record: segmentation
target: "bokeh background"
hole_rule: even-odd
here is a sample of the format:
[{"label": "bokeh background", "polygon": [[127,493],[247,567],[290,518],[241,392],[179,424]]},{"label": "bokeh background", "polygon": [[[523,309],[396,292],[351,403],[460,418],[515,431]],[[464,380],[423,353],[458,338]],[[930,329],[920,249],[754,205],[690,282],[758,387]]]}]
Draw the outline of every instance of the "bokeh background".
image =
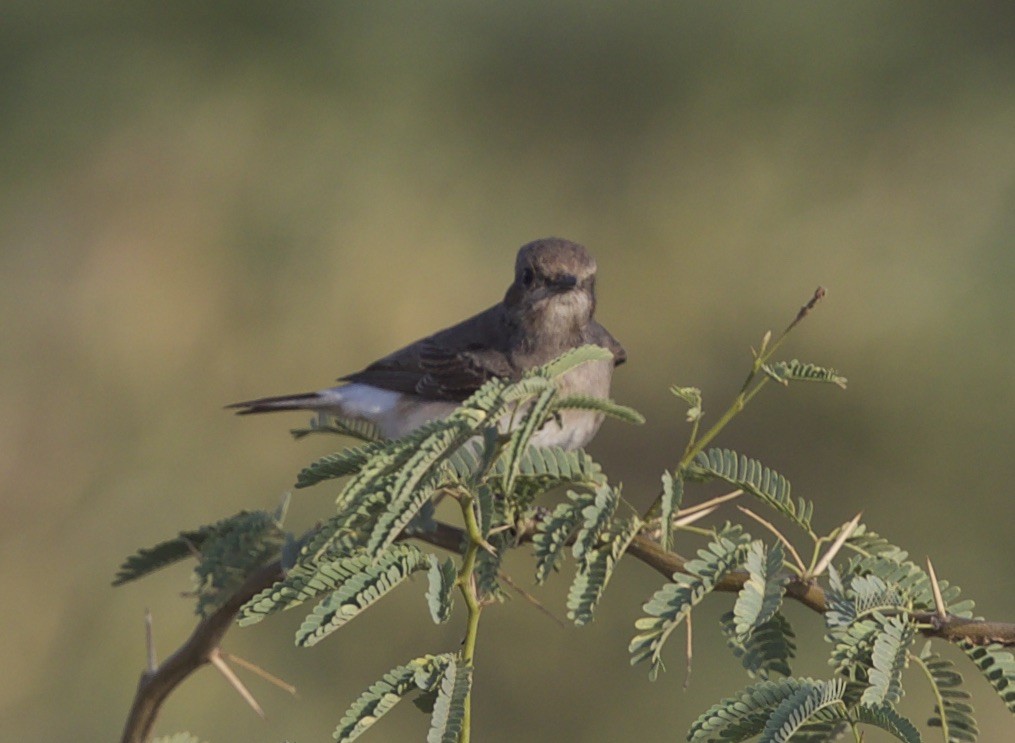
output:
[{"label": "bokeh background", "polygon": [[[631,361],[617,375],[614,396],[648,414],[644,428],[608,423],[591,448],[634,504],[647,504],[684,443],[683,408],[666,391],[671,383],[700,386],[713,417],[738,387],[762,332],[783,327],[819,283],[830,296],[793,336],[785,354],[836,367],[850,378],[850,388],[769,389],[722,440],[788,474],[797,493],[817,502],[817,524],[829,530],[863,508],[865,520],[963,587],[986,617],[1013,620],[1013,244],[1015,237],[1015,6],[1004,3],[514,3],[190,2],[107,5],[36,1],[4,3],[0,30],[0,589],[2,593],[0,736],[7,740],[113,740],[118,736],[144,659],[142,611],[151,606],[160,655],[185,639],[193,623],[185,567],[115,590],[108,585],[120,560],[135,549],[245,508],[273,508],[302,465],[340,445],[325,438],[291,441],[299,415],[238,419],[220,409],[234,399],[312,388],[496,301],[507,286],[517,245],[551,233],[584,242],[600,261],[600,319],[627,345]],[[521,600],[484,615],[475,694],[478,741],[673,740],[713,701],[749,683],[723,649],[714,622],[730,601],[710,601],[696,622],[695,670],[685,691],[681,639],[671,642],[668,673],[652,685],[625,652],[641,604],[661,581],[634,563],[622,566],[591,628],[562,630]],[[230,634],[226,647],[299,685],[297,700],[251,677],[269,719],[260,722],[213,670],[200,671],[167,704],[158,731],[187,730],[212,741],[326,740],[350,700],[389,667],[425,652],[454,649],[462,633],[460,612],[448,626],[431,625],[418,580],[311,652],[291,647],[296,614]],[[967,664],[985,742],[1010,739],[1013,721]],[[793,606],[805,673],[827,676],[820,625]],[[372,740],[422,740],[426,721],[406,703],[375,729]],[[290,522],[297,530],[327,513],[333,488],[295,495]],[[903,709],[924,721],[932,704],[914,674]],[[561,616],[567,580],[563,577],[535,593]],[[528,587],[532,563],[519,555],[510,570]]]}]

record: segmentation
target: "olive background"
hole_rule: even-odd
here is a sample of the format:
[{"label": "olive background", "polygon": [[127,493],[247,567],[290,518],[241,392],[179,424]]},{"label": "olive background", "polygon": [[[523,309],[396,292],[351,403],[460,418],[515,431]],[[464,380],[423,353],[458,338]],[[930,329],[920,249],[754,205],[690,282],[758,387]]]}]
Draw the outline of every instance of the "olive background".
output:
[{"label": "olive background", "polygon": [[[784,355],[835,367],[850,379],[849,388],[771,385],[719,440],[787,474],[797,494],[816,501],[816,525],[828,531],[856,514],[963,589],[986,617],[1013,621],[1013,246],[1015,222],[1015,12],[1006,3],[444,3],[262,2],[88,4],[5,2],[0,30],[0,624],[0,735],[9,740],[113,740],[118,736],[144,660],[143,609],[151,607],[160,658],[186,638],[194,621],[185,566],[119,589],[108,585],[120,561],[136,549],[246,508],[274,508],[301,466],[344,443],[322,437],[291,441],[300,414],[239,419],[220,409],[232,400],[319,387],[401,345],[497,302],[507,287],[517,246],[554,234],[586,244],[599,261],[599,319],[626,345],[631,360],[615,376],[614,396],[647,414],[642,428],[608,422],[590,448],[634,505],[645,507],[683,448],[688,429],[670,384],[701,386],[708,420],[715,420],[740,385],[762,333],[783,328],[820,283],[829,295],[788,341]],[[715,621],[732,599],[715,596],[696,615],[693,671],[686,691],[682,636],[671,639],[660,681],[628,665],[626,648],[642,604],[662,581],[633,560],[620,566],[591,627],[562,629],[520,598],[484,613],[477,657],[474,740],[674,741],[708,705],[750,683],[720,640]],[[292,646],[298,611],[228,635],[226,648],[299,685],[295,699],[240,670],[269,715],[261,722],[213,669],[200,670],[166,704],[158,732],[190,731],[206,741],[326,740],[354,696],[390,667],[422,654],[456,649],[463,630],[461,606],[447,626],[431,624],[418,578],[311,651]],[[984,742],[1010,737],[1013,719],[971,666],[950,652],[970,681]],[[799,606],[788,607],[800,644],[799,674],[829,676],[820,620]],[[377,724],[369,740],[421,740],[427,721],[408,703]],[[508,572],[562,617],[568,574],[533,589],[530,558],[520,549]],[[334,486],[295,492],[288,525],[298,531],[329,513]],[[917,670],[910,669],[902,710],[922,725],[933,705]]]}]

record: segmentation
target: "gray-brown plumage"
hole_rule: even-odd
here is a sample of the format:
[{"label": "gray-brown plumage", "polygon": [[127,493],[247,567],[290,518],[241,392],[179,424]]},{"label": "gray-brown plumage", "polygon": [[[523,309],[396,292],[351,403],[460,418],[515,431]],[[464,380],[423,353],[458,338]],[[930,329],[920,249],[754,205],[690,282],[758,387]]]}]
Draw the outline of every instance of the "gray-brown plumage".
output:
[{"label": "gray-brown plumage", "polygon": [[[445,416],[492,376],[516,381],[527,369],[547,363],[565,351],[586,344],[597,344],[613,352],[612,360],[584,364],[567,373],[559,382],[564,391],[608,397],[613,368],[626,360],[626,353],[617,340],[594,319],[596,262],[583,246],[556,237],[531,242],[518,250],[514,279],[502,302],[466,320],[395,351],[358,372],[339,379],[347,384],[308,393],[257,399],[228,406],[243,414],[299,409],[331,412],[342,416],[373,421],[389,439],[401,436],[429,419]],[[596,432],[603,417],[590,411],[565,411],[561,424],[549,423],[533,440],[537,445],[584,446]]]}]

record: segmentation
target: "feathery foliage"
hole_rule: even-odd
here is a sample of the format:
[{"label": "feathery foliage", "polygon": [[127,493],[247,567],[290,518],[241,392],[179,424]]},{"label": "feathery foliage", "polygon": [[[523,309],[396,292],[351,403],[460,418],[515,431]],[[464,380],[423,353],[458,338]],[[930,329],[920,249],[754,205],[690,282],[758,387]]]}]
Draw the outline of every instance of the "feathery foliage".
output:
[{"label": "feathery foliage", "polygon": [[627,520],[613,523],[607,534],[602,535],[602,543],[585,552],[569,590],[567,602],[568,616],[576,625],[581,626],[591,621],[594,610],[612,576],[618,562],[641,527],[641,521],[635,517]]},{"label": "feathery foliage", "polygon": [[557,571],[564,554],[564,549],[568,540],[582,521],[584,509],[594,503],[595,493],[570,491],[567,495],[568,501],[558,505],[550,515],[537,523],[537,530],[533,538],[536,567],[536,578],[539,583],[544,582],[551,572]]},{"label": "feathery foliage", "polygon": [[357,474],[375,455],[386,448],[387,444],[383,442],[373,442],[359,447],[350,447],[339,452],[327,455],[312,463],[299,472],[295,486],[297,488],[305,488],[326,480]]},{"label": "feathery foliage", "polygon": [[455,656],[448,654],[436,655],[427,655],[391,669],[359,696],[347,710],[333,734],[333,738],[340,743],[348,743],[355,740],[389,711],[407,694],[415,690],[433,691],[441,681],[448,666],[455,662]]},{"label": "feathery foliage", "polygon": [[347,580],[371,567],[373,560],[360,551],[330,560],[298,564],[286,574],[284,578],[252,597],[240,610],[239,622],[242,627],[254,624],[271,614],[292,608],[321,595],[338,590]]},{"label": "feathery foliage", "polygon": [[958,644],[995,690],[1009,711],[1015,714],[1015,658],[1009,650],[998,644],[994,643],[984,646],[976,645],[968,641],[964,641]]},{"label": "feathery foliage", "polygon": [[388,492],[389,502],[387,509],[379,516],[367,544],[368,551],[375,554],[383,550],[394,541],[402,530],[412,519],[423,505],[433,494],[440,471],[437,466],[448,454],[466,441],[473,433],[475,429],[468,420],[465,415],[446,429],[437,431],[423,439],[413,455],[409,457],[396,476]]},{"label": "feathery foliage", "polygon": [[510,494],[504,493],[500,487],[506,467],[502,457],[484,466],[483,458],[474,445],[468,444],[449,457],[448,464],[456,479],[461,482],[477,482],[476,473],[487,472],[485,483],[500,497],[512,497],[515,501],[529,503],[536,497],[557,487],[593,487],[606,481],[599,465],[583,450],[566,451],[558,447],[528,447],[523,453],[518,464],[518,472],[514,481],[514,491]]},{"label": "feathery foliage", "polygon": [[112,583],[117,586],[137,579],[189,557],[202,558],[201,550],[207,541],[229,539],[231,535],[250,531],[269,538],[273,536],[280,538],[279,517],[263,511],[241,511],[235,515],[197,529],[180,532],[177,537],[162,542],[150,548],[141,549],[123,562]]},{"label": "feathery foliage", "polygon": [[317,643],[381,598],[403,581],[412,573],[429,566],[429,557],[413,545],[399,544],[385,551],[372,560],[360,557],[362,568],[340,582],[335,584],[330,595],[318,604],[296,632],[296,643],[307,648]]},{"label": "feathery foliage", "polygon": [[833,568],[829,587],[826,592],[830,607],[826,614],[826,626],[829,630],[828,637],[833,646],[830,663],[850,680],[866,684],[871,683],[870,672],[874,665],[875,646],[881,636],[888,631],[887,626],[895,613],[908,611],[902,594],[876,576],[853,576],[848,587],[844,587],[838,574]]},{"label": "feathery foliage", "polygon": [[384,437],[380,434],[380,430],[374,423],[360,419],[348,418],[321,411],[311,421],[309,427],[300,429],[291,429],[290,432],[294,439],[300,439],[311,434],[330,434],[347,436],[365,442],[383,441]]},{"label": "feathery foliage", "polygon": [[447,622],[450,617],[453,603],[451,595],[457,575],[457,571],[453,560],[448,558],[442,562],[435,558],[431,558],[428,574],[428,588],[426,596],[431,615],[436,624]]},{"label": "feathery foliage", "polygon": [[901,676],[906,664],[909,647],[915,636],[916,631],[914,623],[897,616],[888,618],[882,625],[875,639],[871,655],[872,667],[868,675],[869,684],[862,694],[861,703],[875,708],[885,703],[895,705],[902,698]]},{"label": "feathery foliage", "polygon": [[539,376],[547,379],[551,379],[559,377],[578,366],[582,364],[594,361],[603,361],[612,360],[613,356],[612,352],[602,347],[589,344],[565,352],[545,365],[530,372],[531,376]]},{"label": "feathery foliage", "polygon": [[558,397],[551,405],[551,410],[555,412],[568,409],[594,411],[600,413],[607,417],[631,424],[639,425],[645,422],[644,416],[633,408],[615,403],[614,401],[589,395],[577,394],[572,393],[565,396]]},{"label": "feathery foliage", "polygon": [[660,547],[667,552],[671,549],[673,535],[673,518],[681,506],[684,490],[684,479],[683,472],[678,469],[674,475],[665,470],[662,475],[662,497],[660,501]]},{"label": "feathery foliage", "polygon": [[842,699],[846,689],[845,681],[840,678],[831,681],[805,682],[794,692],[780,702],[767,719],[760,738],[760,743],[784,743],[816,719],[820,713],[833,707],[845,708]]},{"label": "feathery foliage", "polygon": [[608,528],[619,503],[619,493],[607,484],[596,489],[593,499],[581,509],[581,523],[572,550],[574,558],[580,562],[584,562],[588,553],[594,550],[600,538]]},{"label": "feathery foliage", "polygon": [[784,551],[781,543],[777,542],[768,549],[761,540],[756,540],[747,547],[745,564],[749,577],[738,595],[733,612],[736,620],[735,629],[738,638],[742,640],[748,638],[755,629],[769,621],[780,608],[785,589],[785,576],[783,570]]},{"label": "feathery foliage", "polygon": [[913,659],[915,663],[921,666],[931,686],[936,701],[933,715],[928,721],[929,727],[940,728],[944,742],[975,741],[978,735],[978,730],[973,714],[969,693],[961,688],[962,676],[955,668],[953,663],[931,652],[931,642],[928,641],[919,655]]},{"label": "feathery foliage", "polygon": [[880,728],[904,743],[921,743],[921,737],[918,731],[911,721],[899,713],[889,703],[876,706],[869,706],[861,704],[855,708],[854,717],[857,722],[862,723]]},{"label": "feathery foliage", "polygon": [[690,612],[714,587],[719,578],[743,562],[746,544],[751,539],[737,526],[727,525],[704,550],[698,550],[698,559],[688,561],[685,565],[686,573],[674,573],[673,582],[660,588],[643,607],[643,611],[650,616],[639,618],[635,624],[639,632],[629,644],[632,665],[646,660],[650,661],[650,678],[655,679],[662,665],[661,651],[670,634],[687,616]]},{"label": "feathery foliage", "polygon": [[788,362],[781,361],[762,365],[763,371],[774,380],[784,385],[792,381],[818,382],[835,384],[841,388],[845,389],[847,382],[846,378],[838,374],[836,370],[817,366],[813,364],[801,362],[795,359]]},{"label": "feathery foliage", "polygon": [[474,572],[477,595],[481,601],[494,600],[502,602],[508,598],[508,594],[504,591],[500,584],[500,570],[503,559],[509,549],[512,545],[512,541],[506,533],[502,532],[491,537],[487,542],[494,548],[492,553],[484,549],[478,550]]},{"label": "feathery foliage", "polygon": [[458,743],[464,724],[466,699],[471,689],[472,679],[472,670],[470,666],[460,664],[453,656],[447,664],[440,682],[431,720],[431,725],[427,737],[427,743]]},{"label": "feathery foliage", "polygon": [[714,448],[699,454],[689,468],[688,473],[702,479],[720,479],[741,488],[774,509],[812,535],[811,518],[813,510],[813,504],[799,497],[795,503],[790,494],[791,487],[789,482],[784,476],[755,460],[727,449]]},{"label": "feathery foliage", "polygon": [[178,537],[161,542],[152,547],[139,549],[135,554],[130,556],[123,562],[112,583],[113,586],[118,586],[142,577],[189,557],[195,557],[200,547],[208,537],[216,532],[216,527],[223,522],[203,527],[197,530],[180,532]]},{"label": "feathery foliage", "polygon": [[194,569],[193,577],[197,599],[196,612],[202,616],[207,616],[221,606],[244,581],[251,572],[272,559],[278,554],[285,540],[276,515],[261,511],[238,514],[229,521],[226,527],[217,530],[203,541],[198,562]]},{"label": "feathery foliage", "polygon": [[825,682],[817,682],[810,679],[784,678],[777,681],[764,681],[748,687],[736,695],[722,700],[708,709],[693,722],[687,737],[688,741],[706,743],[717,741],[744,741],[762,733],[778,710],[781,721],[786,722],[801,706],[801,700],[806,701],[816,690],[820,693],[825,689]]},{"label": "feathery foliage", "polygon": [[744,640],[737,633],[734,612],[727,612],[719,619],[728,646],[741,663],[750,676],[768,679],[772,673],[778,673],[788,677],[791,673],[789,662],[796,654],[795,636],[789,623],[782,614],[775,614],[763,623],[753,628],[752,632]]},{"label": "feathery foliage", "polygon": [[533,436],[545,423],[557,391],[555,387],[547,383],[547,387],[538,394],[523,418],[519,426],[511,433],[509,442],[506,448],[504,471],[502,479],[502,493],[513,493],[515,480],[519,473],[522,458]]}]

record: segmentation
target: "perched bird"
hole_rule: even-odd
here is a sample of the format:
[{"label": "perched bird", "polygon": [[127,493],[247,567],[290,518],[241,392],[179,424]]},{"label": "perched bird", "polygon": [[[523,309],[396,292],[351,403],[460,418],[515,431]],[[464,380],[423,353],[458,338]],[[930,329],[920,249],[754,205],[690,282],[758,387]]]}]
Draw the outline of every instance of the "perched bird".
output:
[{"label": "perched bird", "polygon": [[[545,364],[566,351],[587,344],[596,344],[612,352],[612,359],[589,362],[573,368],[557,381],[562,393],[608,397],[614,367],[626,361],[626,353],[618,341],[594,319],[596,262],[584,246],[559,238],[545,238],[524,245],[517,254],[514,279],[501,302],[480,313],[385,356],[360,371],[339,379],[346,384],[306,393],[256,399],[229,405],[244,414],[289,410],[317,411],[373,422],[385,438],[398,438],[431,419],[445,417],[491,377],[517,381],[526,370]],[[537,446],[583,447],[593,438],[603,419],[602,413],[584,410],[564,410],[557,420],[548,422],[531,440]]]}]

